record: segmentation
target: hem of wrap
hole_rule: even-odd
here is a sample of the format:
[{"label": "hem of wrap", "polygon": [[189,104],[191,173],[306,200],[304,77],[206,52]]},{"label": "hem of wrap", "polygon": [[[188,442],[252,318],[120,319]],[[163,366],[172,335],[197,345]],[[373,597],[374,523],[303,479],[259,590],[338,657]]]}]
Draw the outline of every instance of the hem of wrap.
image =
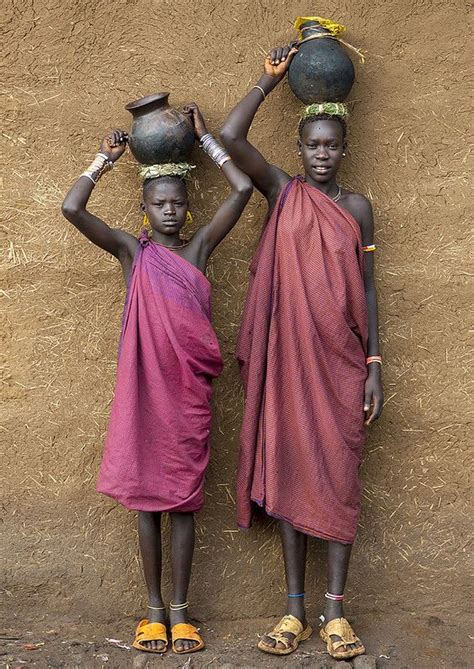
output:
[{"label": "hem of wrap", "polygon": [[200,511],[205,503],[203,502],[197,505],[195,504],[185,504],[173,506],[165,506],[157,504],[153,504],[153,502],[130,502],[125,498],[121,498],[112,494],[97,488],[97,492],[114,500],[125,508],[130,511],[160,512],[164,513],[181,512],[195,513]]},{"label": "hem of wrap", "polygon": [[250,525],[246,526],[239,524],[237,524],[237,528],[242,531],[247,532],[250,530]]},{"label": "hem of wrap", "polygon": [[318,529],[314,529],[306,527],[281,514],[271,511],[264,502],[252,498],[252,501],[262,508],[263,508],[266,514],[273,518],[287,522],[297,530],[305,534],[328,541],[335,541],[342,544],[349,545],[354,543],[356,534],[350,539],[338,537]]}]

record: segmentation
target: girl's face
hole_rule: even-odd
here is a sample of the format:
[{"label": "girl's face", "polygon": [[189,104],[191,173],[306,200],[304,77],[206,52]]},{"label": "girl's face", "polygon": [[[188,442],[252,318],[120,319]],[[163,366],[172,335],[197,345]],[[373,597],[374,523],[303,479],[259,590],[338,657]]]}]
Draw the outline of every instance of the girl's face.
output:
[{"label": "girl's face", "polygon": [[316,120],[305,125],[301,137],[298,143],[306,176],[316,183],[323,184],[335,179],[342,157],[345,146],[342,125],[337,120]]},{"label": "girl's face", "polygon": [[145,188],[143,195],[143,200],[144,208],[152,229],[162,234],[171,235],[176,234],[185,223],[188,206],[188,200],[185,186],[178,180],[162,180],[158,178],[151,181]]}]

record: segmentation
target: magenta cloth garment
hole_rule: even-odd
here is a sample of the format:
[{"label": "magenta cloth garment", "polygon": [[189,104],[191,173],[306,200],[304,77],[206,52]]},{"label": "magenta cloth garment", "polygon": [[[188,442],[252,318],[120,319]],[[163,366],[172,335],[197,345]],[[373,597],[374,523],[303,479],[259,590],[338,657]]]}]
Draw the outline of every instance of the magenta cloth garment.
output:
[{"label": "magenta cloth garment", "polygon": [[222,372],[222,362],[218,341],[210,320],[210,283],[200,270],[183,258],[162,246],[151,241],[146,234],[142,234],[130,278],[123,318],[115,389],[104,453],[97,485],[97,491],[114,498],[130,510],[196,512],[202,507],[204,478],[209,459],[209,438],[211,419],[211,381]]},{"label": "magenta cloth garment", "polygon": [[298,530],[323,539],[352,543],[356,535],[361,493],[359,470],[365,438],[363,399],[367,369],[365,360],[368,332],[368,321],[363,272],[363,254],[360,228],[350,213],[298,176],[284,188],[263,233],[258,250],[251,264],[251,278],[237,348],[246,398],[237,479],[237,508],[239,526],[250,527],[253,501],[263,507],[269,515],[285,520]]}]

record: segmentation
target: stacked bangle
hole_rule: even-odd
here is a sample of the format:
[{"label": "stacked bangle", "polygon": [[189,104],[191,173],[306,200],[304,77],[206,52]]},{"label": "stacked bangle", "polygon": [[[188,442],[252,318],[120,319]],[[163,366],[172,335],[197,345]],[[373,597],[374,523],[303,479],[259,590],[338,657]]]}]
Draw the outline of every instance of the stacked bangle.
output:
[{"label": "stacked bangle", "polygon": [[93,162],[90,165],[80,176],[84,176],[90,179],[95,185],[103,174],[113,168],[113,163],[107,155],[99,152],[96,155]]},{"label": "stacked bangle", "polygon": [[230,156],[214,137],[210,133],[206,133],[208,134],[203,135],[200,142],[200,146],[204,152],[208,154],[211,159],[221,168],[225,162],[231,160]]},{"label": "stacked bangle", "polygon": [[381,365],[382,365],[382,357],[379,355],[375,355],[371,356],[368,356],[366,359],[366,364],[368,365],[375,362]]}]

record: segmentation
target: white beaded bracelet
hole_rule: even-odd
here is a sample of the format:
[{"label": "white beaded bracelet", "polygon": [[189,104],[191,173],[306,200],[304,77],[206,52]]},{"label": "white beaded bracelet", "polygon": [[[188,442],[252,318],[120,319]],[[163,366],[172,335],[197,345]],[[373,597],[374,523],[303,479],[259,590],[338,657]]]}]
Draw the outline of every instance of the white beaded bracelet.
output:
[{"label": "white beaded bracelet", "polygon": [[96,185],[101,176],[106,172],[111,170],[113,167],[113,163],[107,155],[100,152],[98,152],[95,157],[93,161],[87,169],[79,176],[84,176],[88,178]]}]

